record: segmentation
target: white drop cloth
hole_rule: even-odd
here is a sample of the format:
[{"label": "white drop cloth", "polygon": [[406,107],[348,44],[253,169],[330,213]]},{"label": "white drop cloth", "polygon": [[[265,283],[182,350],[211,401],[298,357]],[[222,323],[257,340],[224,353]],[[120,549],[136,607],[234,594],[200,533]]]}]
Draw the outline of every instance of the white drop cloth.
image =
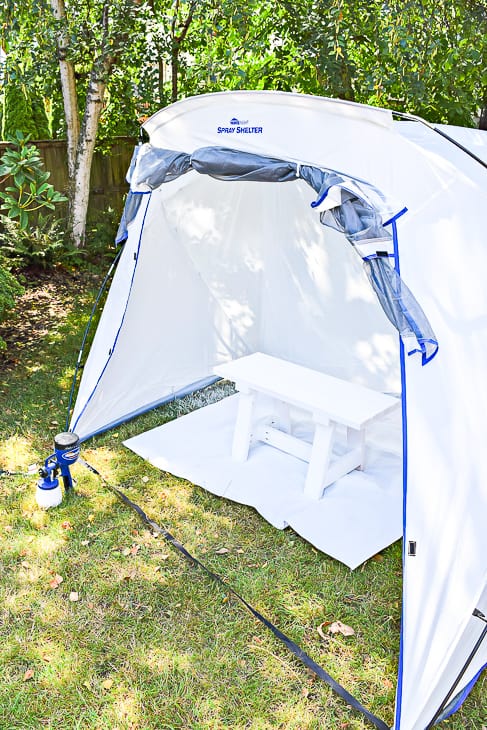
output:
[{"label": "white drop cloth", "polygon": [[[354,471],[326,489],[320,501],[302,495],[307,466],[305,462],[260,442],[252,444],[247,462],[238,463],[231,458],[231,449],[238,394],[202,408],[124,442],[126,446],[157,467],[202,487],[216,495],[252,506],[268,521],[279,530],[289,526],[320,550],[354,568],[402,536],[402,464],[400,454],[400,413],[395,413],[371,428],[367,438],[367,464],[364,472]],[[301,437],[305,435],[306,423],[295,426],[294,433]]]}]

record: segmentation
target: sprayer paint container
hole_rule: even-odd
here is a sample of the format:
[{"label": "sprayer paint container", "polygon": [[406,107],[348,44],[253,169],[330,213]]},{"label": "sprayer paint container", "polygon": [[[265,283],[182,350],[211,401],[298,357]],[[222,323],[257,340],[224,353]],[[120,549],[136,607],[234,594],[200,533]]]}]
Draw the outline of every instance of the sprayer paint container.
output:
[{"label": "sprayer paint container", "polygon": [[62,492],[57,475],[60,470],[66,492],[73,490],[73,481],[70,472],[70,466],[75,463],[80,453],[79,438],[74,432],[64,432],[55,436],[54,443],[54,452],[45,460],[44,465],[39,471],[41,478],[37,483],[36,498],[38,505],[45,509],[59,505],[62,501]]},{"label": "sprayer paint container", "polygon": [[61,488],[59,484],[59,480],[55,479],[48,481],[45,479],[40,479],[37,484],[36,495],[36,499],[38,506],[44,509],[57,506],[62,502],[63,497]]}]

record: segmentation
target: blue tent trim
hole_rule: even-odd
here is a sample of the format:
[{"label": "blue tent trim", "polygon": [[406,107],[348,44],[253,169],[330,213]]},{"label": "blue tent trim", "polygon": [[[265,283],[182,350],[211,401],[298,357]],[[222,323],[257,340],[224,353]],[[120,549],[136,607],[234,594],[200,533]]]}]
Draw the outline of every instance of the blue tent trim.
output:
[{"label": "blue tent trim", "polygon": [[220,378],[217,376],[209,376],[205,378],[188,385],[164,397],[131,412],[108,424],[101,429],[92,432],[80,439],[80,444],[111,429],[116,428],[133,419],[159,407],[175,401],[199,391],[217,382]]}]

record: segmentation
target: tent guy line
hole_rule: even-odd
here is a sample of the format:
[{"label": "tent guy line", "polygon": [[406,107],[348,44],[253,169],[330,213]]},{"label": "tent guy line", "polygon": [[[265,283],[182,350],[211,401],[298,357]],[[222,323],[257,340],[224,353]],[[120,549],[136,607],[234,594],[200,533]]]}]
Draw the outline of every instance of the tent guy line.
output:
[{"label": "tent guy line", "polygon": [[242,605],[278,639],[285,645],[288,650],[310,670],[323,681],[351,707],[366,718],[378,730],[389,730],[389,726],[368,710],[290,638],[279,629],[268,619],[250,604],[222,578],[189,552],[182,543],[178,540],[167,530],[161,527],[147,515],[145,511],[119,488],[109,483],[103,475],[93,466],[80,457],[78,462],[99,477],[103,485],[110,491],[123,503],[135,512],[141,520],[145,524],[154,532],[159,534],[189,562],[200,569],[215,582],[223,586],[230,594],[238,599]]}]

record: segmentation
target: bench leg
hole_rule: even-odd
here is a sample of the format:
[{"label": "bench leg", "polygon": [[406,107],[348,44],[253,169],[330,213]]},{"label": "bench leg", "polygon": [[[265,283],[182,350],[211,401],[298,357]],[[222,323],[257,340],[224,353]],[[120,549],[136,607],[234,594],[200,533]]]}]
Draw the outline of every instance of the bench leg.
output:
[{"label": "bench leg", "polygon": [[360,464],[357,468],[362,471],[365,467],[365,429],[355,430],[357,429],[347,428],[347,446],[349,451],[353,450],[358,449],[360,454]]},{"label": "bench leg", "polygon": [[232,448],[232,456],[235,461],[243,462],[247,460],[252,432],[252,416],[255,393],[251,391],[245,392],[240,391],[239,395],[237,416],[236,420]]},{"label": "bench leg", "polygon": [[290,406],[284,401],[276,399],[274,401],[274,414],[271,421],[271,424],[284,433],[291,434]]},{"label": "bench leg", "polygon": [[329,466],[332,450],[332,445],[334,433],[334,424],[330,423],[327,425],[317,423],[315,427],[315,431],[304,489],[304,494],[315,499],[320,499],[323,491],[326,473]]}]

